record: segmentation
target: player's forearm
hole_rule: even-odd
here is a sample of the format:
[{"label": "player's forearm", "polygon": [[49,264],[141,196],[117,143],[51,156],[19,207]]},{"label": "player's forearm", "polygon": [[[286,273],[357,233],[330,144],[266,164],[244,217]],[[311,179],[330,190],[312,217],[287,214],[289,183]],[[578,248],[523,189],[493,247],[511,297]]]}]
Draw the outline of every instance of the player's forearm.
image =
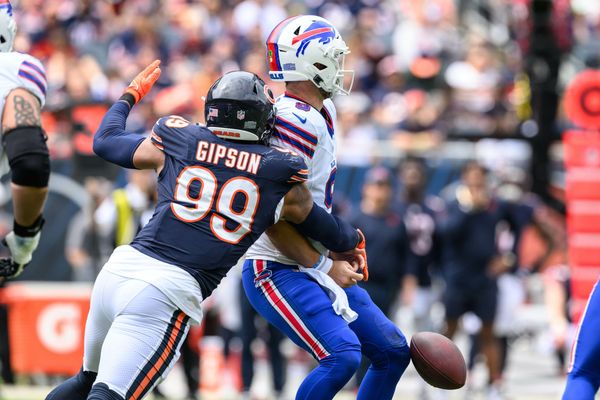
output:
[{"label": "player's forearm", "polygon": [[293,227],[285,221],[280,221],[272,226],[266,231],[269,238],[278,250],[287,257],[292,259],[300,265],[307,267],[311,267],[317,263],[321,255],[313,247],[304,236],[303,236]]},{"label": "player's forearm", "polygon": [[94,152],[103,159],[126,168],[135,168],[133,158],[137,149],[144,140],[144,136],[134,133],[125,131],[126,121],[130,111],[130,105],[123,100],[119,100],[107,111],[94,137],[93,146]]},{"label": "player's forearm", "polygon": [[40,216],[42,212],[48,191],[47,187],[40,188],[17,185],[13,183],[11,186],[13,200],[14,218],[17,224],[28,227],[34,224]]},{"label": "player's forearm", "polygon": [[345,252],[354,249],[359,242],[360,238],[356,229],[346,222],[332,214],[327,213],[324,209],[313,203],[313,207],[303,221],[292,225],[302,234],[322,243],[328,249],[335,252]]}]

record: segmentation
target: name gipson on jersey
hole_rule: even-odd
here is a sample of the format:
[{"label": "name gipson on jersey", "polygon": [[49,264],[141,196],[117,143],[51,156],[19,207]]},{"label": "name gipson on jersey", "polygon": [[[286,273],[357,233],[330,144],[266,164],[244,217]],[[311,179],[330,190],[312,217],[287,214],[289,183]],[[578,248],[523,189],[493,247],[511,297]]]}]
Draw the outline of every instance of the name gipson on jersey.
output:
[{"label": "name gipson on jersey", "polygon": [[218,144],[199,140],[196,153],[196,159],[199,161],[210,163],[217,165],[223,160],[225,160],[223,165],[230,168],[234,168],[241,171],[245,171],[256,175],[261,162],[262,156],[258,154],[239,150],[235,148],[229,148],[220,144]]}]

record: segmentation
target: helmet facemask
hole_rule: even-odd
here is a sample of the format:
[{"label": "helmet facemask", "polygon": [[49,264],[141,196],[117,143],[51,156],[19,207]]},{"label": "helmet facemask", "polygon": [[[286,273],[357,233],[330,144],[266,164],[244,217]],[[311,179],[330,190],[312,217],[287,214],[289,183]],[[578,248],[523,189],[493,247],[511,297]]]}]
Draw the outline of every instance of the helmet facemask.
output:
[{"label": "helmet facemask", "polygon": [[11,52],[13,48],[13,44],[15,39],[16,33],[16,23],[13,17],[2,9],[0,9],[0,52]]},{"label": "helmet facemask", "polygon": [[341,94],[346,95],[350,94],[353,85],[354,77],[354,70],[344,70],[345,56],[351,52],[347,47],[344,49],[331,47],[324,51],[325,60],[330,61],[327,66],[321,63],[316,63],[313,65],[317,71],[311,81],[318,87],[329,93],[331,98],[337,94]]}]

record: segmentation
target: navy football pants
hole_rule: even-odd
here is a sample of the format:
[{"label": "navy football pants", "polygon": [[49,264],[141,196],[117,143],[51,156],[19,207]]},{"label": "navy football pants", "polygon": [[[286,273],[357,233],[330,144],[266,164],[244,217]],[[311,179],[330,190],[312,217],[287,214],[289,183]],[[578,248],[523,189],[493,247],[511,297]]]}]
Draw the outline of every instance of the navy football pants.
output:
[{"label": "navy football pants", "polygon": [[571,366],[568,376],[566,388],[563,396],[563,400],[593,400],[600,384],[600,294],[597,282],[591,293],[583,316],[581,320],[577,337],[572,351],[571,360]]},{"label": "navy football pants", "polygon": [[359,389],[357,400],[384,400],[392,398],[396,385],[409,362],[409,352],[406,340],[402,333],[373,303],[366,291],[356,285],[345,290],[351,307],[360,316],[350,325],[341,317],[334,313],[331,300],[322,288],[307,275],[299,271],[293,266],[263,260],[245,260],[243,274],[243,286],[250,302],[256,310],[272,324],[276,326],[298,345],[308,351],[318,360],[319,364],[305,379],[297,392],[296,399],[325,400],[332,399],[350,379],[359,366],[362,352],[371,360],[371,365]]}]

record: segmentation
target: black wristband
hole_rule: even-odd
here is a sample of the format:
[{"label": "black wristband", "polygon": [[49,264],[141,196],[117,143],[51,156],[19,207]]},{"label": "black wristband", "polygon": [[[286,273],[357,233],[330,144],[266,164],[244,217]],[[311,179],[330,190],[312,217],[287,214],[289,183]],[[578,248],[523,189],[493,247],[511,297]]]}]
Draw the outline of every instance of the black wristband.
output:
[{"label": "black wristband", "polygon": [[120,97],[119,101],[124,101],[129,104],[130,108],[132,108],[136,103],[135,97],[131,94],[126,92]]},{"label": "black wristband", "polygon": [[42,228],[45,222],[45,220],[41,214],[32,225],[27,227],[19,224],[15,220],[13,224],[13,230],[16,235],[22,237],[32,237],[36,235]]}]

